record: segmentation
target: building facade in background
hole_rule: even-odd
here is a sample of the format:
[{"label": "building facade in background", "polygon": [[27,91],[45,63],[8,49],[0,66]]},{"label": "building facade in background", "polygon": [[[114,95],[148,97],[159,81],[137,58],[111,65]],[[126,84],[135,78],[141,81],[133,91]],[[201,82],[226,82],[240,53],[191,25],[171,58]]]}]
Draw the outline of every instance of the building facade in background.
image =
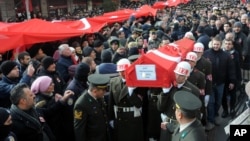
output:
[{"label": "building facade in background", "polygon": [[84,15],[87,12],[92,10],[101,9],[103,8],[102,5],[105,2],[109,1],[114,3],[118,3],[122,1],[121,0],[0,0],[0,20],[3,21],[11,20],[15,20],[19,19],[20,20],[24,20],[21,18],[27,19],[27,14],[26,1],[29,3],[28,8],[31,14],[30,13],[31,18],[39,16],[50,17],[56,17],[64,15],[66,15],[69,13],[73,14],[77,12]]}]

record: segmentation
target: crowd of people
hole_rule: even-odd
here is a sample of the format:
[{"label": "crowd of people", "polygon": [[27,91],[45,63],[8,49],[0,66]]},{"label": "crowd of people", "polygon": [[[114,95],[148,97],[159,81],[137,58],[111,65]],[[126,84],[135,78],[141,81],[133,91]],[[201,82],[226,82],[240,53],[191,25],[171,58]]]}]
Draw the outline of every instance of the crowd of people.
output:
[{"label": "crowd of people", "polygon": [[[234,3],[238,1],[216,2],[212,4],[207,1],[204,5],[194,2],[174,8],[159,9],[156,17],[149,16],[137,18],[133,16],[122,22],[117,22],[106,26],[99,32],[71,38],[66,40],[34,44],[25,51],[18,53],[13,60],[6,59],[6,54],[0,54],[1,70],[0,93],[0,140],[37,141],[80,141],[85,140],[100,141],[176,141],[181,139],[189,141],[196,141],[212,139],[206,134],[221,124],[221,119],[235,116],[235,110],[236,94],[244,78],[241,73],[241,69],[249,69],[250,62],[250,35],[249,31],[250,25],[250,3],[242,4],[238,2],[236,7],[230,7],[231,2]],[[126,83],[126,69],[143,55],[150,51],[156,50],[184,38],[195,41],[192,50],[178,63],[173,71],[174,77],[168,87],[128,87]],[[223,113],[219,112],[220,107],[224,108]],[[167,72],[160,72],[159,77]]]}]

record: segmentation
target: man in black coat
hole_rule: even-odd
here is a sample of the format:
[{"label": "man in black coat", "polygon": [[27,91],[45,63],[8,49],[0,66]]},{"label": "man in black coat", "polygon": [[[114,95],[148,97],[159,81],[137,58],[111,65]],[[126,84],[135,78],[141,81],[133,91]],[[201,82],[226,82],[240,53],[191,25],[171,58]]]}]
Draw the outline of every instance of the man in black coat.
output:
[{"label": "man in black coat", "polygon": [[11,94],[10,98],[12,103],[10,110],[12,118],[13,124],[13,126],[12,131],[16,134],[18,141],[55,141],[55,138],[45,121],[42,114],[40,113],[34,108],[35,104],[35,97],[34,93],[30,90],[29,86],[23,83],[21,83],[17,85],[11,90]]},{"label": "man in black coat", "polygon": [[208,121],[206,130],[211,130],[214,126],[215,125],[219,125],[220,123],[220,119],[218,118],[219,114],[219,110],[221,105],[222,99],[223,94],[226,80],[228,80],[229,85],[227,86],[230,90],[234,89],[235,85],[234,86],[236,79],[235,70],[235,66],[229,54],[225,52],[221,49],[222,42],[219,36],[217,36],[213,38],[212,43],[212,48],[204,52],[203,56],[207,59],[211,61],[212,67],[212,92],[209,99],[208,106],[207,111],[208,109]]},{"label": "man in black coat", "polygon": [[222,116],[223,118],[227,117],[229,113],[228,110],[228,101],[227,97],[230,96],[230,102],[229,100],[230,106],[230,113],[232,117],[233,117],[235,113],[235,109],[236,97],[237,88],[239,88],[242,80],[242,76],[241,71],[239,60],[239,53],[234,48],[234,41],[232,40],[225,39],[224,42],[225,46],[223,50],[229,53],[233,63],[234,63],[235,74],[236,76],[236,80],[234,84],[236,86],[232,89],[229,89],[230,79],[226,79],[223,96],[222,101],[223,112]]}]

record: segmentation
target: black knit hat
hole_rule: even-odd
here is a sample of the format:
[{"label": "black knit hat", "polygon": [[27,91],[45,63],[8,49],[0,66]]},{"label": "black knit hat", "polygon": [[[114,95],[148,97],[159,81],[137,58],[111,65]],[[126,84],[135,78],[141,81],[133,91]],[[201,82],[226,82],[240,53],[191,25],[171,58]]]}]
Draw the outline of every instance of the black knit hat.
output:
[{"label": "black knit hat", "polygon": [[99,40],[95,40],[93,44],[94,47],[99,47],[104,44],[103,43],[103,42]]},{"label": "black knit hat", "polygon": [[47,70],[47,68],[51,65],[55,63],[54,59],[52,57],[48,56],[44,57],[41,62],[41,63],[45,70]]},{"label": "black knit hat", "polygon": [[89,56],[94,49],[91,47],[84,47],[83,52],[83,56],[85,57]]},{"label": "black knit hat", "polygon": [[5,76],[9,74],[13,68],[17,66],[17,63],[13,61],[7,60],[8,61],[4,61],[1,65],[0,67],[1,71]]},{"label": "black knit hat", "polygon": [[0,126],[2,126],[6,121],[10,115],[10,113],[7,109],[0,107]]},{"label": "black knit hat", "polygon": [[87,83],[88,74],[89,76],[90,69],[89,65],[88,65],[85,63],[81,63],[77,65],[75,72],[75,79],[82,81],[86,81]]}]

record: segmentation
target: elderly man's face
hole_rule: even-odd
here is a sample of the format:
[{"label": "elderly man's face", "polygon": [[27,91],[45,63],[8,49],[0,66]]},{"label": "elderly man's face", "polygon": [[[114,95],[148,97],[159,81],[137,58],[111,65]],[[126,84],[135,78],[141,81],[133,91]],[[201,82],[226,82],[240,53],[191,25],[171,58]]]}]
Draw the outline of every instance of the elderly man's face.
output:
[{"label": "elderly man's face", "polygon": [[68,57],[72,55],[72,52],[69,47],[67,47],[62,51],[62,55]]}]

